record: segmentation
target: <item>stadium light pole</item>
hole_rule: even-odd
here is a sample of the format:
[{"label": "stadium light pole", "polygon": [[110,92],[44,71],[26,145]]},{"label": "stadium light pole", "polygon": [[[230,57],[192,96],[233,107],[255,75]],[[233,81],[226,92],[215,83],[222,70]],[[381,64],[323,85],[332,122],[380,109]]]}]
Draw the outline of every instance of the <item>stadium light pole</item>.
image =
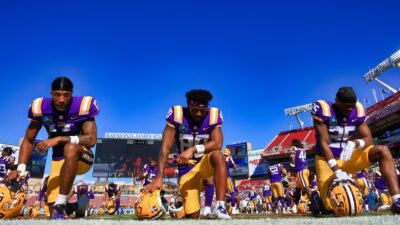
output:
[{"label": "stadium light pole", "polygon": [[300,119],[299,114],[300,113],[307,112],[312,110],[312,104],[310,103],[311,104],[307,104],[290,108],[287,108],[283,111],[285,111],[285,116],[295,116],[297,121],[298,122],[301,129],[305,128],[304,127],[304,122]]},{"label": "stadium light pole", "polygon": [[393,67],[400,67],[400,50],[391,55],[391,56],[380,63],[374,68],[369,71],[365,74],[364,75],[364,79],[365,79],[367,83],[373,80],[374,80],[384,87],[389,90],[393,93],[397,93],[397,90],[393,88],[387,84],[376,78],[380,75],[389,69]]}]

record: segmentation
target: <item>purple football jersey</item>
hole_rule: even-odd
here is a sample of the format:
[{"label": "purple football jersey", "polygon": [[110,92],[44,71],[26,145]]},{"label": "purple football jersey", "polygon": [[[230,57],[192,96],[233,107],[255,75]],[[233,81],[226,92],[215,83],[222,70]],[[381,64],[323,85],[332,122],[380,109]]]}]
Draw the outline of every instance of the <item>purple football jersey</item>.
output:
[{"label": "purple football jersey", "polygon": [[227,174],[229,178],[231,176],[230,171],[230,170],[228,169],[233,168],[235,167],[235,163],[232,157],[233,156],[229,156],[226,158],[226,162]]},{"label": "purple football jersey", "polygon": [[387,189],[387,186],[383,178],[384,177],[378,176],[380,177],[375,177],[374,184],[376,188],[377,189],[381,191],[383,191]]},{"label": "purple football jersey", "polygon": [[156,166],[153,168],[151,168],[150,164],[145,164],[144,167],[144,171],[143,171],[145,176],[147,176],[144,179],[144,186],[145,186],[150,183],[155,179],[158,172],[158,166]]},{"label": "purple football jersey", "polygon": [[[39,98],[34,100],[30,106],[28,112],[28,118],[43,124],[47,131],[50,139],[58,136],[72,136],[82,134],[82,127],[83,123],[89,120],[93,120],[95,116],[97,116],[100,110],[96,101],[93,97],[88,96],[82,97],[72,97],[72,98],[70,107],[64,111],[57,110],[54,106],[51,98]],[[63,146],[65,145],[61,144],[53,147],[53,160],[59,160],[63,159]]]},{"label": "purple football jersey", "polygon": [[109,184],[108,183],[105,187],[105,191],[107,192],[108,197],[112,197],[117,195],[120,190],[120,186],[117,184],[116,184],[114,189],[110,188]]},{"label": "purple football jersey", "polygon": [[366,176],[365,172],[363,171],[358,171],[356,175],[357,175],[357,178],[365,178]]},{"label": "purple football jersey", "polygon": [[[320,100],[313,103],[313,108],[312,115],[314,119],[322,122],[326,124],[328,130],[330,141],[329,145],[334,156],[337,160],[340,156],[341,152],[346,145],[347,141],[348,141],[356,134],[358,126],[365,121],[366,117],[365,111],[363,106],[358,101],[356,104],[348,118],[342,116],[338,109],[336,107],[335,103]],[[316,152],[318,155],[322,155],[322,151],[319,144],[317,138]]]},{"label": "purple football jersey", "polygon": [[248,195],[249,199],[252,200],[256,199],[257,195],[257,193],[255,191],[251,190]]},{"label": "purple football jersey", "polygon": [[6,177],[7,173],[8,170],[12,168],[9,168],[14,165],[15,159],[15,157],[13,156],[0,156],[0,180],[2,180]]},{"label": "purple football jersey", "polygon": [[92,199],[94,198],[94,194],[92,190],[91,186],[90,186],[86,184],[82,184],[80,185],[76,185],[74,189],[74,194],[76,194],[78,199],[78,200],[83,196],[87,196]]},{"label": "purple football jersey", "polygon": [[305,150],[301,148],[297,148],[296,152],[295,153],[295,172],[299,172],[305,169],[308,169],[307,161],[306,150]]},{"label": "purple football jersey", "polygon": [[264,197],[268,196],[272,196],[271,188],[271,184],[265,184],[263,188],[263,195]]},{"label": "purple football jersey", "polygon": [[278,164],[274,165],[268,167],[269,171],[270,179],[272,183],[279,182],[283,181],[282,180],[281,175],[281,166]]},{"label": "purple football jersey", "polygon": [[[170,108],[167,114],[166,120],[168,125],[176,129],[175,141],[177,148],[178,155],[180,154],[190,147],[206,143],[209,140],[211,132],[217,127],[222,125],[223,119],[221,111],[217,108],[210,108],[201,123],[197,123],[192,120],[188,109],[184,107],[178,105]],[[178,165],[179,177],[181,177],[192,169],[195,165]],[[193,159],[198,163],[203,155],[203,154],[194,154]]]}]

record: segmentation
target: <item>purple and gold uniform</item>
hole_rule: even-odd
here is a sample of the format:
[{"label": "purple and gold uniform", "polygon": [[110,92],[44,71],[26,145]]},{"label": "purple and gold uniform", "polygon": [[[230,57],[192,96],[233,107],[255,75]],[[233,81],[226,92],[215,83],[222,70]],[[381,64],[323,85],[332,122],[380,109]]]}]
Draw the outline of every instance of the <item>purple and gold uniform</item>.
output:
[{"label": "purple and gold uniform", "polygon": [[[98,115],[99,111],[99,108],[95,99],[89,96],[79,97],[74,96],[71,100],[70,107],[64,111],[57,110],[54,106],[51,98],[38,98],[33,101],[28,110],[28,118],[43,124],[48,133],[49,138],[53,138],[59,136],[72,136],[82,134],[82,127],[83,123],[90,120],[94,120],[94,117]],[[48,197],[48,203],[54,203],[59,192],[60,178],[60,171],[64,161],[63,150],[64,152],[64,144],[60,144],[52,148],[53,151],[50,176],[47,189]],[[93,154],[91,150],[85,148],[85,151],[83,155],[79,160],[77,174],[80,175],[89,171],[93,163]]]},{"label": "purple and gold uniform", "polygon": [[[312,117],[316,120],[323,123],[327,126],[330,142],[329,146],[338,164],[338,167],[349,174],[353,174],[370,166],[370,163],[368,159],[368,154],[373,145],[367,147],[363,149],[356,149],[353,153],[351,159],[345,162],[339,159],[341,153],[348,141],[352,139],[357,134],[357,127],[365,121],[366,115],[364,108],[361,103],[357,102],[355,106],[347,118],[342,116],[335,104],[327,101],[320,100],[313,103]],[[335,177],[335,175],[328,165],[327,162],[322,154],[322,150],[317,140],[316,151],[316,167],[318,178],[318,182],[321,198],[327,208],[329,208],[328,191],[328,187],[330,183]]]},{"label": "purple and gold uniform", "polygon": [[105,187],[105,192],[109,200],[108,201],[107,206],[109,213],[110,214],[114,214],[114,213],[119,211],[120,205],[120,198],[121,190],[119,185],[111,183],[112,184],[107,184]]},{"label": "purple and gold uniform", "polygon": [[380,173],[376,173],[374,180],[374,184],[376,189],[377,189],[380,200],[383,206],[384,205],[389,205],[392,203],[390,194],[388,192],[388,188],[386,183]]},{"label": "purple and gold uniform", "polygon": [[81,185],[76,185],[73,190],[72,194],[76,194],[77,196],[77,201],[74,203],[72,208],[75,209],[72,211],[75,211],[76,217],[84,217],[85,215],[85,213],[89,205],[90,199],[94,199],[94,197],[95,197],[93,192],[91,186],[90,186],[86,184],[79,184]]},{"label": "purple and gold uniform", "polygon": [[[178,154],[180,154],[190,147],[208,142],[211,133],[216,127],[220,127],[223,121],[222,114],[218,108],[210,108],[201,123],[197,124],[191,118],[189,110],[186,108],[178,105],[170,108],[166,117],[167,125],[175,129],[176,132],[175,139]],[[191,214],[200,210],[200,190],[202,186],[202,180],[213,176],[214,170],[210,162],[210,157],[212,153],[207,154],[194,154],[193,159],[192,157],[193,164],[187,165],[178,165],[178,173],[180,189],[180,195],[183,200],[184,209],[186,214]]]},{"label": "purple and gold uniform", "polygon": [[39,205],[42,200],[43,200],[44,204],[43,208],[44,210],[44,215],[46,216],[50,216],[49,206],[48,204],[47,189],[48,181],[48,177],[47,175],[43,178],[42,183],[42,184],[40,188],[38,200],[39,201]]},{"label": "purple and gold uniform", "polygon": [[272,195],[271,188],[271,184],[265,184],[263,187],[263,196],[265,200],[267,207],[268,210],[270,210],[272,201]]},{"label": "purple and gold uniform", "polygon": [[295,161],[296,182],[296,187],[301,189],[309,186],[309,172],[307,162],[306,150],[301,148],[296,148],[296,151],[294,155]]},{"label": "purple and gold uniform", "polygon": [[272,190],[273,196],[274,198],[283,197],[283,192],[282,177],[281,170],[282,166],[281,164],[277,164],[275,165],[269,166],[268,170],[272,186]]},{"label": "purple and gold uniform", "polygon": [[94,199],[94,194],[92,190],[91,186],[90,186],[86,184],[82,184],[80,185],[76,185],[73,191],[73,194],[76,194],[78,199],[78,200],[83,197],[86,196],[87,196],[91,199]]},{"label": "purple and gold uniform", "polygon": [[235,168],[236,165],[231,155],[230,155],[226,157],[226,161],[227,175],[228,180],[227,183],[227,189],[229,193],[234,193],[234,188],[235,186],[233,181],[231,177],[231,175],[229,171],[230,168]]},{"label": "purple and gold uniform", "polygon": [[0,158],[0,181],[3,181],[7,174],[7,171],[12,168],[9,168],[14,165],[15,159],[15,157],[11,155],[9,156],[5,156],[1,155]]},{"label": "purple and gold uniform", "polygon": [[226,156],[226,160],[227,176],[227,191],[230,195],[230,202],[232,207],[236,207],[235,190],[234,192],[235,186],[235,185],[231,177],[229,170],[231,168],[235,168],[236,166],[236,165],[231,155],[227,155],[229,156]]},{"label": "purple and gold uniform", "polygon": [[357,177],[357,182],[361,192],[363,196],[363,197],[368,195],[369,191],[368,192],[369,186],[369,184],[366,178],[366,175],[364,171],[358,171],[356,175]]},{"label": "purple and gold uniform", "polygon": [[158,166],[156,166],[153,168],[152,169],[150,164],[145,164],[143,170],[143,176],[145,176],[143,185],[145,186],[150,183],[154,180],[158,172]]}]

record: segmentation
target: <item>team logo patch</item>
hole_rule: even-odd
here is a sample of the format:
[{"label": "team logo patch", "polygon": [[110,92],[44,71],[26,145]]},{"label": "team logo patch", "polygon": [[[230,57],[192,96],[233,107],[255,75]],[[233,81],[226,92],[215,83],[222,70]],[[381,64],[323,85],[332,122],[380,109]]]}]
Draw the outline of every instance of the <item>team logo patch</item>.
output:
[{"label": "team logo patch", "polygon": [[10,202],[6,201],[8,202],[4,202],[1,206],[2,211],[6,211],[9,210],[11,205]]},{"label": "team logo patch", "polygon": [[43,124],[48,126],[52,124],[53,124],[53,117],[49,115],[47,115],[43,117]]},{"label": "team logo patch", "polygon": [[188,127],[185,125],[181,125],[179,129],[179,132],[184,134],[187,133],[188,133]]}]

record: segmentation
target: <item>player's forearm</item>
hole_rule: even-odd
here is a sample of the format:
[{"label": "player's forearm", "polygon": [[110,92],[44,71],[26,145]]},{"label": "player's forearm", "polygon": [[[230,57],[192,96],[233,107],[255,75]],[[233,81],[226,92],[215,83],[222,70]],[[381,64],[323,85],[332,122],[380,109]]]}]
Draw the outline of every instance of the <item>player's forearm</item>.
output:
[{"label": "player's forearm", "polygon": [[21,144],[20,150],[19,152],[19,156],[18,163],[21,164],[27,164],[27,163],[30,158],[32,153],[33,141],[34,140],[29,140],[28,138],[24,138]]},{"label": "player's forearm", "polygon": [[204,147],[205,148],[204,153],[206,154],[216,150],[220,151],[222,147],[222,141],[210,141],[206,143],[205,142]]},{"label": "player's forearm", "polygon": [[94,135],[76,135],[74,136],[59,136],[57,137],[58,141],[58,143],[63,144],[69,143],[78,144],[85,147],[89,148],[94,146],[95,145],[97,141],[97,137]]},{"label": "player's forearm", "polygon": [[[324,157],[329,166],[332,170],[332,171],[336,171],[338,168],[337,163],[334,161],[332,160],[336,160],[328,144],[326,143],[321,145],[322,153],[322,154]],[[331,164],[333,165],[329,164],[332,163],[333,161],[335,165]]]},{"label": "player's forearm", "polygon": [[168,158],[169,150],[166,146],[163,146],[159,154],[159,160],[158,165],[159,169],[158,170],[157,177],[161,178],[164,177],[165,167],[166,163]]}]

